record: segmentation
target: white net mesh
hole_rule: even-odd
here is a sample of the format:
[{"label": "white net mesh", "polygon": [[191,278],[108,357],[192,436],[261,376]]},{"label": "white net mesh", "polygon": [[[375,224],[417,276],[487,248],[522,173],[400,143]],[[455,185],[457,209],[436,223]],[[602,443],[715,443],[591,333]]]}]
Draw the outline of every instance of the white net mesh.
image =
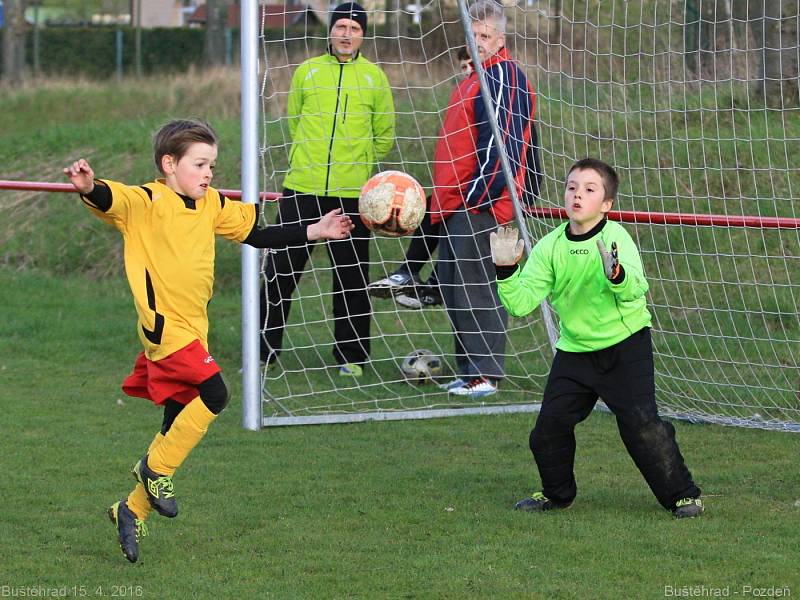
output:
[{"label": "white net mesh", "polygon": [[[768,14],[770,2],[689,0],[685,2],[560,0],[508,6],[506,46],[536,89],[536,116],[544,173],[538,208],[526,221],[534,242],[562,221],[549,215],[561,208],[565,170],[577,159],[591,155],[613,164],[622,182],[615,207],[640,249],[650,287],[649,304],[653,317],[658,403],[663,413],[742,425],[797,430],[800,426],[800,322],[800,257],[798,187],[800,167],[800,126],[797,84],[797,2],[778,3],[782,12]],[[474,400],[454,396],[434,385],[409,385],[399,367],[407,353],[424,347],[444,358],[444,379],[455,370],[453,336],[447,313],[440,305],[410,310],[394,299],[372,298],[370,359],[361,378],[340,376],[336,367],[332,310],[334,273],[322,244],[318,244],[295,289],[278,360],[263,372],[264,413],[268,423],[343,415],[356,419],[407,411],[414,417],[452,409],[525,409],[540,400],[553,353],[541,312],[509,322],[505,354],[505,377],[497,394]],[[465,40],[456,3],[430,2],[411,8],[365,2],[371,24],[361,52],[384,70],[392,87],[397,119],[396,143],[376,169],[408,172],[430,191],[433,151],[459,69],[455,51]],[[288,6],[280,21],[266,14],[262,23],[263,186],[266,191],[281,192],[292,143],[286,116],[286,100],[293,71],[306,59],[326,52],[327,12]],[[409,239],[374,238],[370,243],[369,282],[380,279],[400,268]],[[272,307],[284,305],[288,298],[269,297]],[[265,220],[275,221],[275,206],[267,206]],[[709,223],[691,215],[718,215]],[[421,271],[422,282],[430,274],[433,262]]]}]

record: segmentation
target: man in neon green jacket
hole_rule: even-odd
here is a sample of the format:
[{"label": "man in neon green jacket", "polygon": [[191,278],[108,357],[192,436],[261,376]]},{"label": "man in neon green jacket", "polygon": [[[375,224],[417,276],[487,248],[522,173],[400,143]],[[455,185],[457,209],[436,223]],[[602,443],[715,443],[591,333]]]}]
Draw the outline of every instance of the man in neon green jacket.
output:
[{"label": "man in neon green jacket", "polygon": [[[289,157],[289,166],[279,207],[278,224],[313,222],[335,207],[350,215],[356,227],[345,243],[334,242],[325,244],[333,266],[334,358],[342,376],[360,376],[370,353],[371,306],[367,290],[370,234],[358,215],[358,199],[361,188],[374,171],[376,162],[385,156],[394,145],[395,117],[391,88],[383,71],[359,53],[367,27],[367,13],[355,1],[338,5],[331,15],[329,53],[305,61],[294,72],[288,98],[288,126],[292,141]],[[261,345],[261,360],[272,363],[282,350],[284,329],[291,305],[291,297],[314,247],[309,244],[272,253],[268,257],[266,294],[262,294],[262,319],[267,321]]]},{"label": "man in neon green jacket", "polygon": [[618,190],[618,177],[613,168],[601,161],[589,158],[576,162],[567,175],[564,206],[570,221],[549,233],[536,244],[522,270],[517,266],[524,248],[514,228],[504,228],[491,235],[492,258],[496,266],[499,297],[511,316],[525,316],[548,297],[560,320],[560,336],[536,424],[528,441],[540,474],[542,490],[517,502],[516,510],[541,511],[570,507],[578,492],[573,470],[575,454],[575,426],[589,415],[600,396],[615,416],[623,443],[661,505],[679,518],[694,517],[703,513],[700,489],[696,486],[677,445],[674,426],[659,417],[655,400],[654,367],[650,332],[651,316],[646,306],[647,283],[636,244],[622,226],[606,219]]}]

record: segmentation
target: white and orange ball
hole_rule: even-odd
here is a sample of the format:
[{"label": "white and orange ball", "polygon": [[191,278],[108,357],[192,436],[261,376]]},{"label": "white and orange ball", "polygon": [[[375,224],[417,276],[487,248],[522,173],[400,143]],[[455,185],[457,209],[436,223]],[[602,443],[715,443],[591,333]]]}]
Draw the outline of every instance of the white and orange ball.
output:
[{"label": "white and orange ball", "polygon": [[370,230],[380,235],[391,237],[401,237],[411,233],[421,224],[426,208],[425,190],[412,176],[399,171],[385,171],[375,175],[366,182],[361,191],[359,199],[359,211],[361,219]]}]

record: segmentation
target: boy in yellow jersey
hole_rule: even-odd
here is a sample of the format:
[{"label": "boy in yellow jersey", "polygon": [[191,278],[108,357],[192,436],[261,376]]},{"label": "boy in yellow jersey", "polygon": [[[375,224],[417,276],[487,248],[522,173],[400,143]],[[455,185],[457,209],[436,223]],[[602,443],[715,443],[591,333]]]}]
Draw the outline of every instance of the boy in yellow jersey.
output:
[{"label": "boy in yellow jersey", "polygon": [[528,315],[547,297],[559,316],[560,335],[536,424],[528,441],[541,478],[542,490],[516,502],[516,510],[540,512],[569,507],[577,496],[577,486],[573,470],[576,446],[574,431],[577,424],[588,417],[600,396],[615,416],[623,443],[660,504],[680,519],[702,515],[701,490],[696,486],[679,449],[672,424],[660,418],[655,399],[654,365],[650,331],[651,319],[645,295],[649,288],[635,242],[623,227],[607,218],[618,191],[619,179],[613,167],[599,160],[587,157],[573,164],[567,175],[563,202],[569,220],[539,240],[522,268],[518,267],[524,248],[515,228],[506,227],[490,235],[500,300],[512,316]]},{"label": "boy in yellow jersey", "polygon": [[333,209],[312,225],[258,227],[258,206],[228,199],[210,186],[217,156],[217,135],[203,120],[185,119],[168,122],[154,136],[154,160],[163,178],[137,187],[106,180],[95,180],[93,170],[84,158],[63,169],[92,213],[118,229],[123,236],[125,269],[138,316],[137,330],[144,349],[122,387],[126,394],[148,399],[165,408],[162,426],[133,472],[138,483],[127,498],[109,507],[109,517],[116,524],[121,551],[130,562],[137,562],[139,537],[147,533],[144,522],[152,508],[166,517],[176,517],[178,509],[171,477],[206,432],[209,425],[223,409],[230,398],[219,367],[208,351],[208,329],[207,306],[213,293],[215,234],[259,248],[272,248],[321,239],[345,239],[354,226],[350,218]]}]

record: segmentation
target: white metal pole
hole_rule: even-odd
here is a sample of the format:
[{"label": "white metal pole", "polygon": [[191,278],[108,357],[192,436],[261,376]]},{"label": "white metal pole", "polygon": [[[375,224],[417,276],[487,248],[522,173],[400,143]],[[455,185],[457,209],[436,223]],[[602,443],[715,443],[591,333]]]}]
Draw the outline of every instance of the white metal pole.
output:
[{"label": "white metal pole", "polygon": [[[240,17],[241,29],[241,96],[242,180],[241,185],[243,202],[257,203],[259,198],[257,145],[258,133],[258,8],[257,0],[242,0]],[[259,349],[260,322],[259,311],[259,250],[247,245],[242,245],[242,346],[243,428],[258,431],[262,425]]]},{"label": "white metal pole", "polygon": [[[506,179],[508,191],[511,198],[518,227],[525,244],[525,252],[526,256],[530,253],[532,246],[531,238],[527,226],[524,212],[521,206],[513,181],[513,174],[508,157],[502,143],[504,138],[495,119],[490,118],[488,122],[493,134],[493,139],[501,161],[501,167]],[[458,1],[459,11],[465,35],[466,44],[473,62],[473,67],[479,80],[481,96],[489,114],[494,114],[496,108],[489,91],[484,70],[480,60],[472,28],[472,22],[467,5],[465,0]],[[545,326],[552,350],[555,351],[555,346],[558,336],[558,332],[550,305],[545,301],[540,306]]]}]

